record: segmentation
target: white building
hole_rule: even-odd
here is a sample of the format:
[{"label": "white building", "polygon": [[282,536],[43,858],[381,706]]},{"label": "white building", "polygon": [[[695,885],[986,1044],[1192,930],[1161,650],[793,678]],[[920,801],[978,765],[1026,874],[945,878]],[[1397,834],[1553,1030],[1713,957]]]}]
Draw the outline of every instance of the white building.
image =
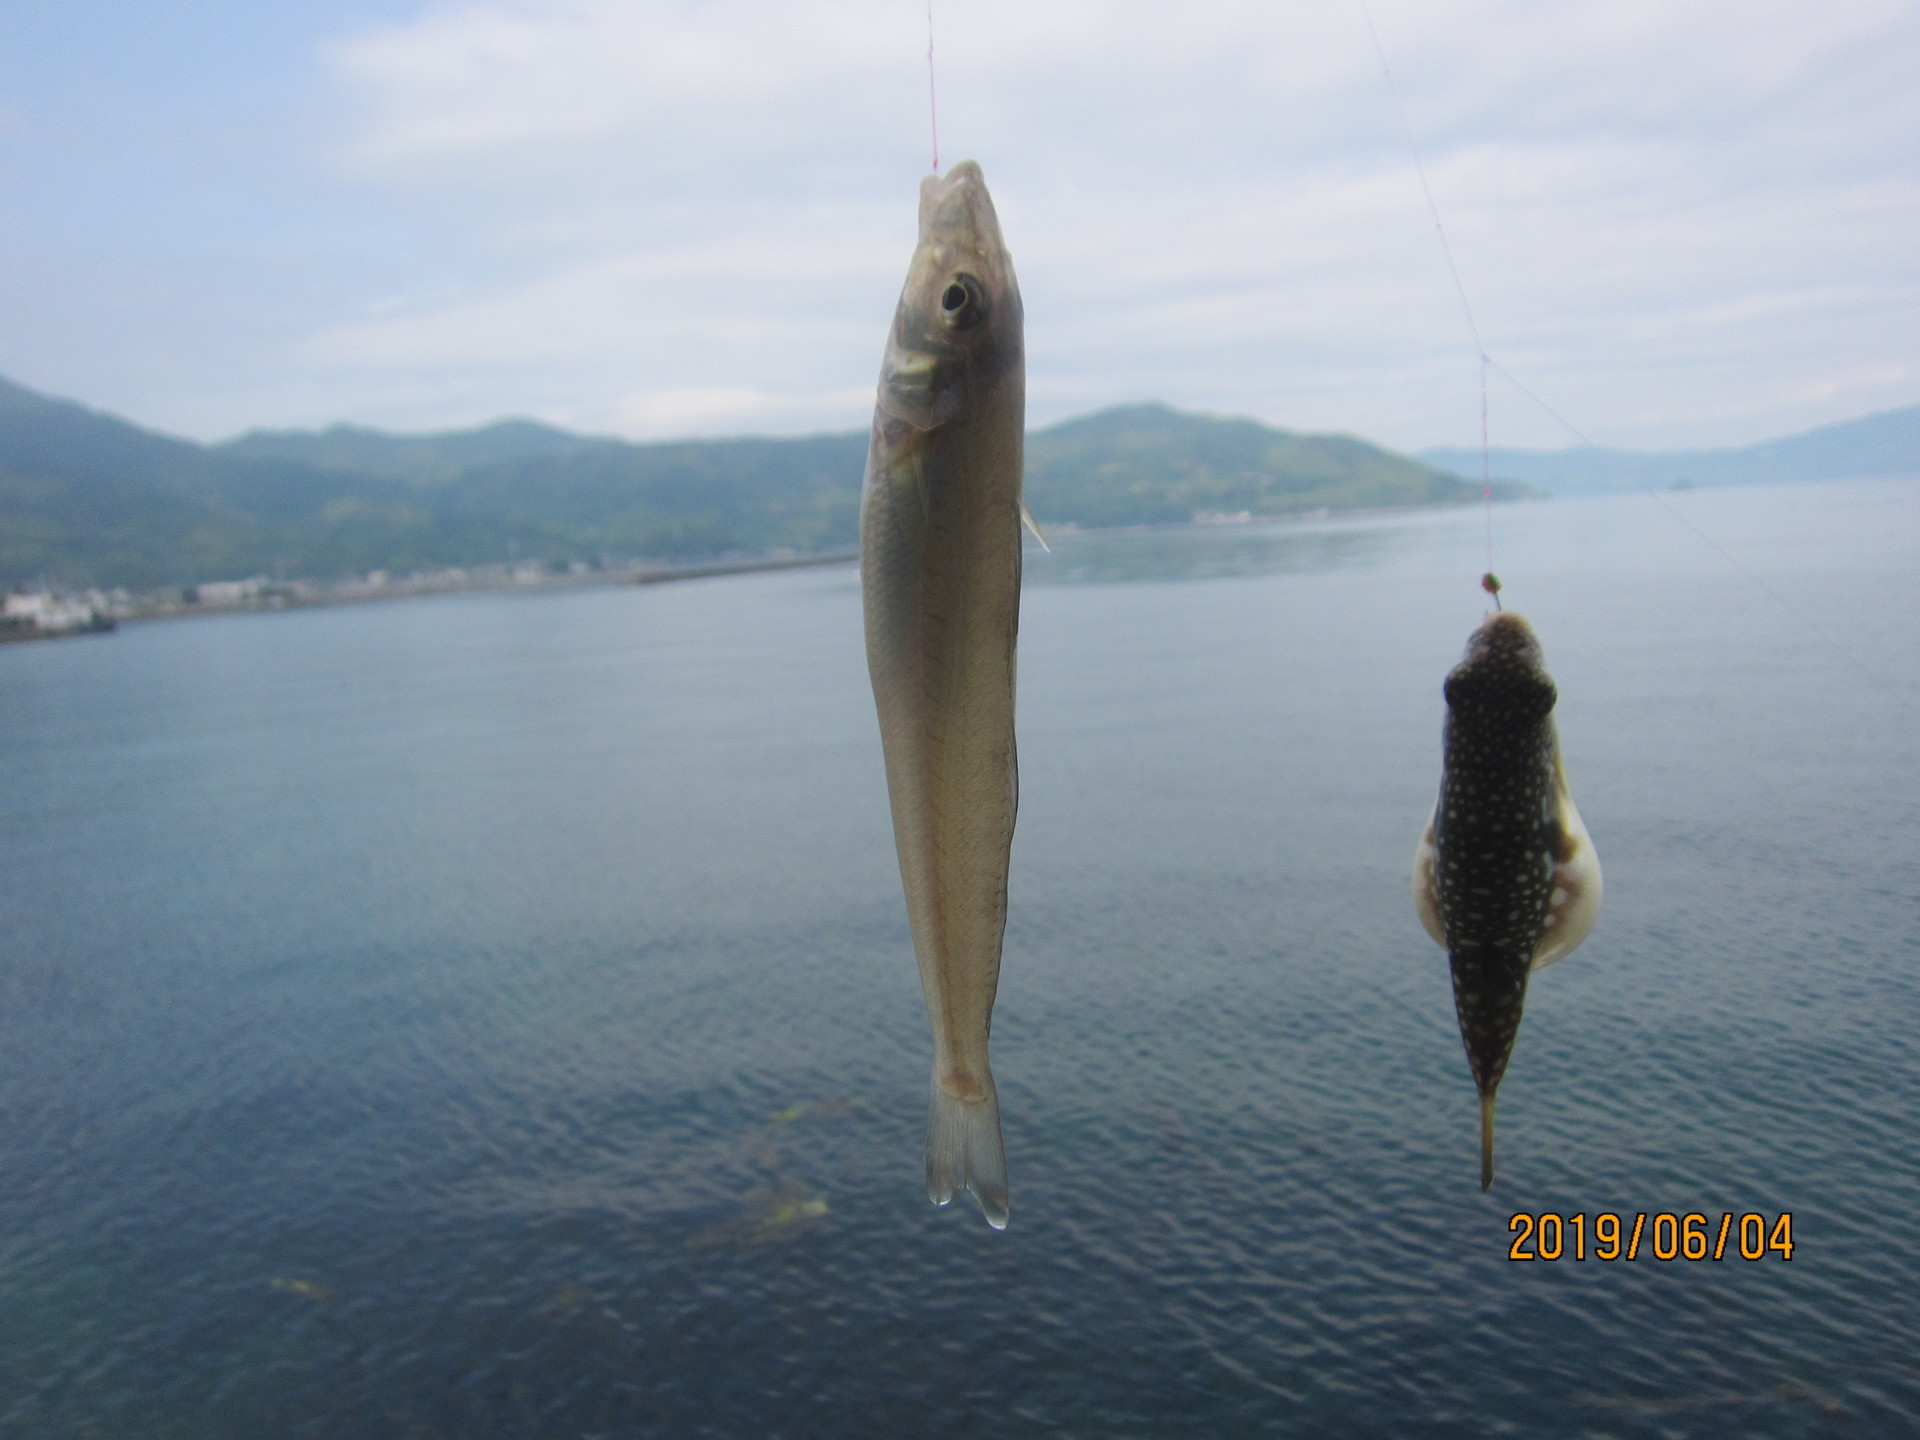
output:
[{"label": "white building", "polygon": [[99,623],[99,617],[94,605],[85,599],[54,595],[45,591],[6,594],[0,618],[46,633],[55,633],[84,629]]}]

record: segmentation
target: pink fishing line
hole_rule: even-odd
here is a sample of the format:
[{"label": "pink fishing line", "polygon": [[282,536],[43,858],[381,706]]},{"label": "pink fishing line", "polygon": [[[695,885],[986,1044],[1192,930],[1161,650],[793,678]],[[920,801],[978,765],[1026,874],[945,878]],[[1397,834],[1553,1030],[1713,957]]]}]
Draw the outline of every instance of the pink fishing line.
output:
[{"label": "pink fishing line", "polygon": [[932,149],[932,171],[937,176],[940,170],[937,119],[937,99],[935,83],[933,15],[932,0],[927,0],[927,19],[928,35],[927,60],[929,83],[929,107]]}]

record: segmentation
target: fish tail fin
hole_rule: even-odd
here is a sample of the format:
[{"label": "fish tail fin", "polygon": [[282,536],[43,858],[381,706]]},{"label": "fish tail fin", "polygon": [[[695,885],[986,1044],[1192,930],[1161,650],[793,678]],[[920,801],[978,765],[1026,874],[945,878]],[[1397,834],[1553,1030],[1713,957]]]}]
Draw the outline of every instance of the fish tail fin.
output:
[{"label": "fish tail fin", "polygon": [[1488,1089],[1480,1093],[1481,1189],[1484,1194],[1490,1189],[1494,1176],[1494,1147],[1496,1090]]},{"label": "fish tail fin", "polygon": [[930,1104],[926,1156],[926,1177],[929,1198],[937,1205],[946,1205],[958,1189],[972,1190],[990,1227],[1004,1230],[1009,1219],[1008,1184],[996,1091],[989,1075],[982,1095],[971,1100],[945,1091],[935,1077]]}]

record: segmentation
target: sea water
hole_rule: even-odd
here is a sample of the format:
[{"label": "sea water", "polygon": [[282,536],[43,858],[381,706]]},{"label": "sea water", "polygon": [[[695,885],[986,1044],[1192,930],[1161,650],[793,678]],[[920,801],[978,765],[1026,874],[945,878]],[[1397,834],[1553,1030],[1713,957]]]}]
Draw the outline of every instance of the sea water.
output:
[{"label": "sea water", "polygon": [[[1479,1193],[1475,1106],[1442,955],[1414,919],[1407,871],[1439,779],[1440,682],[1486,607],[1481,511],[1056,537],[1029,553],[1021,639],[1021,809],[994,1052],[1012,1184],[1011,1229],[990,1232],[967,1196],[934,1210],[920,1180],[929,1044],[892,847],[853,567],[130,625],[116,635],[0,650],[0,1426],[17,1437],[511,1437],[1816,1436],[1920,1429],[1920,482],[1882,481],[1498,506],[1493,559],[1546,648],[1570,782],[1606,869],[1606,905],[1586,946],[1536,977],[1500,1104],[1498,1182]],[[1792,1257],[1677,1259],[1603,1259],[1509,1260],[1512,1215],[1791,1217]]]}]

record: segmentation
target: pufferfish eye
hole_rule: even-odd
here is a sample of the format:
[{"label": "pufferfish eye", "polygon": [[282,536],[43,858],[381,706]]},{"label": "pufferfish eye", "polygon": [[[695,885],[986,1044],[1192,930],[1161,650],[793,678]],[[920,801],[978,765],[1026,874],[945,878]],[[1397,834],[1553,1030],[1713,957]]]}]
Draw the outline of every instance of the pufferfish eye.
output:
[{"label": "pufferfish eye", "polygon": [[940,297],[940,319],[947,328],[962,331],[972,330],[984,323],[988,316],[988,307],[985,292],[977,279],[970,274],[959,272],[952,277]]}]

